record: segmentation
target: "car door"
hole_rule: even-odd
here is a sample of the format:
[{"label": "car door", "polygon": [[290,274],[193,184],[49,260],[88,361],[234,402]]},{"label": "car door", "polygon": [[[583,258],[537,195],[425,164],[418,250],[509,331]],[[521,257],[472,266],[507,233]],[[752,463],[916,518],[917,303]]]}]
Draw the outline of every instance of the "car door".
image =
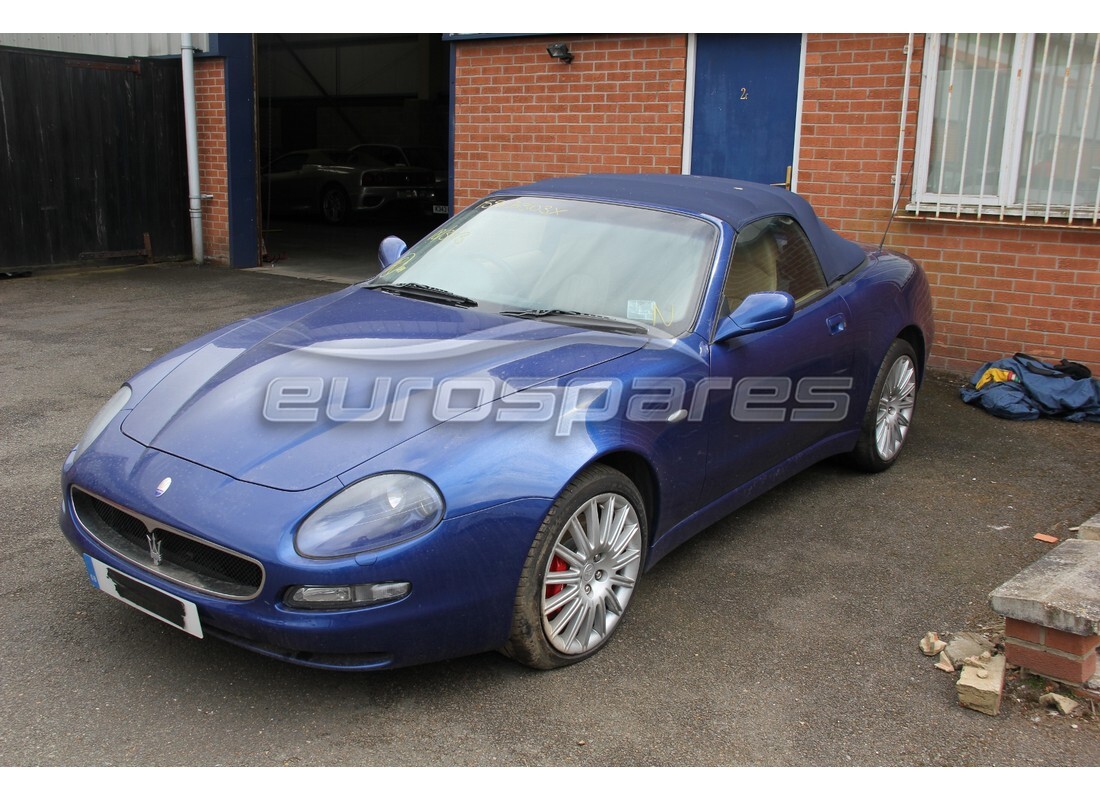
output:
[{"label": "car door", "polygon": [[272,162],[265,175],[266,191],[271,210],[275,212],[285,212],[293,209],[308,208],[312,207],[312,181],[303,173],[310,154],[304,152],[294,152],[276,159]]},{"label": "car door", "polygon": [[774,216],[748,225],[738,233],[723,288],[722,314],[732,312],[748,294],[763,291],[788,291],[796,301],[793,319],[775,328],[713,343],[709,351],[710,375],[705,406],[710,437],[704,495],[711,501],[752,481],[756,477],[844,430],[849,411],[854,349],[849,327],[850,310],[842,295],[826,286],[816,254],[798,223],[788,216]]}]

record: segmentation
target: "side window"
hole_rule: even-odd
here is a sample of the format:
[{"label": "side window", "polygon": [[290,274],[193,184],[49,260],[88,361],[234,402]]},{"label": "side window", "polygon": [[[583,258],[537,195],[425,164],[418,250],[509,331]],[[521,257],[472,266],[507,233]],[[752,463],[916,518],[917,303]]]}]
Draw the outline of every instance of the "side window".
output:
[{"label": "side window", "polygon": [[791,217],[779,217],[776,224],[776,237],[779,244],[779,251],[777,263],[779,289],[789,292],[794,298],[797,305],[802,305],[821,293],[826,287],[820,264],[807,236],[799,224]]},{"label": "side window", "polygon": [[271,165],[270,172],[275,173],[296,171],[302,168],[306,162],[309,154],[303,153],[293,153],[275,160]]},{"label": "side window", "polygon": [[801,226],[792,218],[785,216],[775,216],[756,221],[746,226],[737,234],[723,291],[722,314],[730,314],[750,294],[765,291],[785,291],[791,294],[799,305],[804,304],[826,288],[818,260]]},{"label": "side window", "polygon": [[362,152],[366,154],[387,166],[394,166],[403,165],[403,159],[400,152],[395,148],[376,145],[363,145],[356,148],[356,152]]}]

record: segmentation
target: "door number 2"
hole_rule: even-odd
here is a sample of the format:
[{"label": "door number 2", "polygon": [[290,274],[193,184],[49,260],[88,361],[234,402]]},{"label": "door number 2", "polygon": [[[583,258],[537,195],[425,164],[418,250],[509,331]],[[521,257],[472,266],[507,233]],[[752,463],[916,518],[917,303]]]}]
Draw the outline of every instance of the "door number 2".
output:
[{"label": "door number 2", "polygon": [[740,100],[744,101],[749,99],[747,87],[742,87],[740,93]]}]

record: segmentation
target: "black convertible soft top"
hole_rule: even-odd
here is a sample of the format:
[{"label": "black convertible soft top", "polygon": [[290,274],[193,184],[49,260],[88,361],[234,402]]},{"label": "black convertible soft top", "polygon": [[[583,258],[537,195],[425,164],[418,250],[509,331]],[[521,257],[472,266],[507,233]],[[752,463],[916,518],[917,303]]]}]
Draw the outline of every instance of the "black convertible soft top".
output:
[{"label": "black convertible soft top", "polygon": [[502,190],[499,194],[518,195],[548,195],[642,205],[713,216],[728,223],[736,231],[762,217],[788,214],[800,223],[818,254],[826,278],[829,283],[848,274],[862,263],[866,254],[862,247],[843,238],[820,220],[808,202],[790,191],[761,184],[714,177],[668,174],[595,174],[583,176],[546,179],[529,185]]}]

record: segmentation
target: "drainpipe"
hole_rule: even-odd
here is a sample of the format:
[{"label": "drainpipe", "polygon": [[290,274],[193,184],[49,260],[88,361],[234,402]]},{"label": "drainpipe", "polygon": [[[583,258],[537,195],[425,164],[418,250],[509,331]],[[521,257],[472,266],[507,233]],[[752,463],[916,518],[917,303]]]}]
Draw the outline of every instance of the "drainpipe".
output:
[{"label": "drainpipe", "polygon": [[200,192],[199,167],[194,68],[194,47],[192,41],[192,34],[184,32],[181,36],[181,46],[186,144],[188,177],[189,209],[193,248],[193,260],[196,265],[202,265],[204,261],[202,222],[202,196]]},{"label": "drainpipe", "polygon": [[905,137],[909,101],[911,68],[914,44],[914,34],[910,33],[905,47],[906,61],[898,142],[896,167],[894,176],[893,209],[895,214],[901,197],[902,187],[902,173]]}]

